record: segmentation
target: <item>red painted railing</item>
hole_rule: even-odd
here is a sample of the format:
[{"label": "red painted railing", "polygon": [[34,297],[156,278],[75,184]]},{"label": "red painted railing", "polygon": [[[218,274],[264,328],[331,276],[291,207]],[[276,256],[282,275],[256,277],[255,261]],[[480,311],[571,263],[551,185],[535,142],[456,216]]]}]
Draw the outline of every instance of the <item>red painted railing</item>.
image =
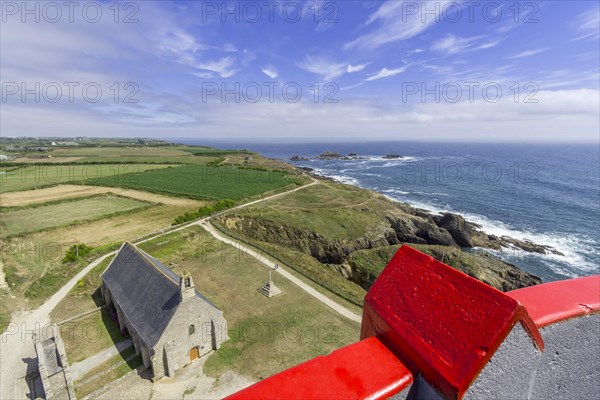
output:
[{"label": "red painted railing", "polygon": [[402,391],[410,386],[412,382],[412,375],[402,364],[395,355],[388,350],[377,338],[373,337],[339,349],[327,356],[319,357],[279,373],[231,396],[227,399],[330,399],[334,400],[343,399],[386,399]]},{"label": "red painted railing", "polygon": [[525,307],[535,323],[539,328],[573,318],[593,313],[600,312],[600,276],[593,276],[549,283],[525,288],[509,292],[508,295],[516,300]]},{"label": "red painted railing", "polygon": [[531,337],[531,345],[543,352],[544,344],[539,329],[547,325],[600,311],[600,276],[549,283],[506,293],[501,292],[407,246],[402,246],[366,295],[361,330],[361,341],[335,351],[327,356],[316,358],[275,375],[232,395],[228,399],[382,399],[408,391],[418,374],[446,399],[461,399],[516,324],[521,324]]}]

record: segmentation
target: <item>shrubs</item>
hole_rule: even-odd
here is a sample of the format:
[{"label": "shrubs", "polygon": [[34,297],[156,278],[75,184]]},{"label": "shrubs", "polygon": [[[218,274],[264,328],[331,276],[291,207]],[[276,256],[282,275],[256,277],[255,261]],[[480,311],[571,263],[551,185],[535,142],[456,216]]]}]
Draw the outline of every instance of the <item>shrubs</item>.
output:
[{"label": "shrubs", "polygon": [[218,201],[211,206],[210,205],[204,206],[200,208],[196,211],[190,211],[176,217],[172,225],[173,226],[181,224],[201,218],[212,214],[216,212],[219,212],[232,207],[236,204],[232,199],[224,199]]},{"label": "shrubs", "polygon": [[76,261],[80,258],[84,257],[94,248],[82,243],[78,243],[78,244],[71,246],[67,251],[63,259],[63,263],[67,263]]}]

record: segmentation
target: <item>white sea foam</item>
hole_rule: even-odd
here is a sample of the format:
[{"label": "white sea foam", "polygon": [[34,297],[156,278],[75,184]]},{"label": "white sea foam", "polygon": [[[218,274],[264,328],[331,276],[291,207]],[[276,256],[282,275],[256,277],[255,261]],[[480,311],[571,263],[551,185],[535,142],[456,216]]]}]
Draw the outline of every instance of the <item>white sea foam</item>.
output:
[{"label": "white sea foam", "polygon": [[450,195],[446,193],[432,192],[415,191],[410,193],[414,194],[431,196],[448,196]]},{"label": "white sea foam", "polygon": [[[437,196],[448,196],[448,193],[410,192],[394,189],[385,189],[373,188],[391,200],[407,203],[414,207],[423,209],[436,214],[441,214],[445,212],[453,212],[461,215],[467,220],[481,226],[481,230],[486,233],[498,236],[506,236],[521,240],[528,240],[538,244],[551,246],[565,255],[528,253],[520,256],[536,258],[553,271],[564,276],[574,277],[599,271],[598,263],[590,262],[591,259],[598,261],[600,257],[600,252],[595,247],[594,239],[584,236],[567,236],[563,233],[553,232],[537,232],[513,227],[501,221],[492,220],[482,215],[457,211],[447,204],[434,204],[416,200],[409,195],[413,194]],[[317,172],[341,182],[361,186],[357,178],[339,174],[332,174],[325,170]],[[373,157],[374,161],[384,161],[388,164],[389,160]],[[567,264],[572,270],[563,267]],[[405,162],[406,158],[397,161]],[[361,171],[360,175],[368,175]],[[378,174],[371,175],[383,177]],[[373,167],[372,163],[367,167]]]},{"label": "white sea foam", "polygon": [[[539,258],[556,272],[569,276],[573,273],[565,274],[566,270],[556,265],[555,263],[566,263],[583,272],[587,273],[598,270],[598,266],[588,261],[582,254],[587,254],[597,260],[600,255],[598,250],[594,248],[592,239],[586,236],[566,236],[565,234],[556,232],[535,232],[527,230],[518,229],[500,221],[492,220],[482,215],[467,213],[460,213],[469,221],[475,223],[481,226],[481,230],[488,234],[499,236],[507,236],[521,240],[528,240],[538,244],[546,245],[550,246],[564,254],[564,256],[553,254],[539,255],[541,254],[530,254]],[[554,263],[548,263],[548,261],[554,261]]]},{"label": "white sea foam", "polygon": [[329,177],[333,179],[342,183],[350,184],[352,185],[359,186],[359,181],[355,178],[347,176],[341,175],[330,175]]},{"label": "white sea foam", "polygon": [[390,193],[402,195],[407,195],[411,192],[401,191],[397,189],[387,189],[385,190],[381,190],[382,193]]},{"label": "white sea foam", "polygon": [[[596,260],[600,259],[600,252],[595,248],[593,239],[585,236],[566,236],[560,233],[543,233],[517,229],[503,222],[490,219],[482,215],[458,212],[448,205],[441,206],[406,198],[411,193],[393,189],[380,191],[391,200],[405,202],[414,207],[423,209],[436,214],[451,212],[460,214],[467,220],[481,226],[481,230],[487,234],[510,237],[521,240],[528,240],[538,244],[551,246],[565,255],[549,254],[526,253],[518,249],[508,249],[513,251],[513,258],[516,251],[520,258],[527,257],[535,258],[542,262],[553,272],[570,277],[575,277],[592,272],[599,272],[598,264],[589,261],[584,255]],[[565,264],[580,272],[579,274],[560,265]],[[499,256],[506,259],[506,253],[498,252]]]}]

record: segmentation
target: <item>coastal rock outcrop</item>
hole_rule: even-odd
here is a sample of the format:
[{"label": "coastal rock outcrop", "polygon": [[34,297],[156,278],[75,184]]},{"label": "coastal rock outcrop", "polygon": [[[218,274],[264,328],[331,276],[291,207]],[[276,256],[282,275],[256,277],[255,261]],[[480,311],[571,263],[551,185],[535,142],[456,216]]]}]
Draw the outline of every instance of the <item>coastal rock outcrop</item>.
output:
[{"label": "coastal rock outcrop", "polygon": [[[509,291],[541,283],[541,278],[523,271],[516,266],[501,260],[484,252],[468,253],[456,247],[451,247],[428,245],[419,245],[411,244],[411,246],[457,269],[502,291]],[[345,271],[350,270],[352,274],[350,278],[366,290],[369,289],[394,254],[400,246],[387,246],[371,249],[358,251],[350,255],[345,263]]]},{"label": "coastal rock outcrop", "polygon": [[434,219],[439,227],[447,230],[459,247],[473,247],[472,236],[472,225],[469,225],[462,216],[450,213],[446,213],[439,217]]}]

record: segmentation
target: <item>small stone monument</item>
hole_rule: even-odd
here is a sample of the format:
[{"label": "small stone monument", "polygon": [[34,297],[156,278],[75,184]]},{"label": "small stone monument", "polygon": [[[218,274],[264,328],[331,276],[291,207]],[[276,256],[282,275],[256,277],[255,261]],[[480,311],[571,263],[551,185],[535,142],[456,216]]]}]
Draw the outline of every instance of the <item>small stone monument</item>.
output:
[{"label": "small stone monument", "polygon": [[262,287],[258,289],[258,291],[267,297],[270,298],[280,294],[281,290],[273,283],[272,278],[272,271],[269,271],[269,281],[262,286]]}]

